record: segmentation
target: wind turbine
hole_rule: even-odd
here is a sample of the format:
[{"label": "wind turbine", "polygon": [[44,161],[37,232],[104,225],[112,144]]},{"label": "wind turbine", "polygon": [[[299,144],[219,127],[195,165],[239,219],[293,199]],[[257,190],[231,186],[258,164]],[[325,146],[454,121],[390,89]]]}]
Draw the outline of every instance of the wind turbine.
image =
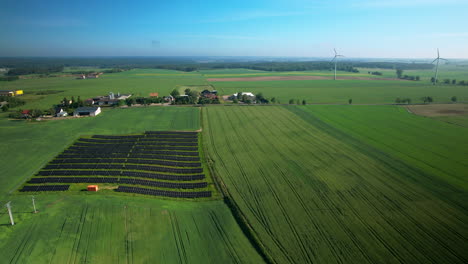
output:
[{"label": "wind turbine", "polygon": [[334,72],[334,80],[336,80],[336,76],[337,64],[337,58],[340,57],[344,57],[346,56],[340,55],[338,54],[335,48],[334,47],[334,51],[335,55],[333,59],[330,61],[335,63]]},{"label": "wind turbine", "polygon": [[440,59],[441,60],[447,61],[446,59],[442,58],[440,58],[439,50],[437,47],[437,58],[432,61],[432,64],[437,61],[436,65],[436,69],[435,76],[433,84],[434,86],[437,82],[438,74],[438,68]]}]

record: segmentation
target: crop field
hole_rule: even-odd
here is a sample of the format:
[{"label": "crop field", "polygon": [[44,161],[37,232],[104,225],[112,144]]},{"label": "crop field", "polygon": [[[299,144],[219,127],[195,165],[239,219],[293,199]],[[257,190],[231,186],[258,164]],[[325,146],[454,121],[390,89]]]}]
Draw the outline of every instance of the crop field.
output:
[{"label": "crop field", "polygon": [[[458,133],[462,135],[465,131],[437,121],[402,113],[395,107],[382,110],[388,116],[396,115],[386,124],[385,129],[402,129],[409,119],[420,130],[403,128],[408,137],[423,138],[415,143],[407,142],[408,147],[423,143],[433,146],[434,150],[445,149],[439,156],[445,156],[446,162],[437,166],[448,172],[442,176],[414,161],[419,158],[421,162],[434,162],[416,153],[413,159],[404,158],[367,138],[374,133],[372,120],[367,123],[368,130],[358,130],[364,135],[360,137],[332,123],[331,118],[316,118],[314,108],[284,107],[277,106],[257,107],[211,107],[202,109],[202,118],[205,146],[217,176],[221,179],[235,202],[248,221],[254,233],[259,239],[267,255],[277,263],[394,263],[401,262],[424,263],[466,263],[468,259],[466,248],[468,237],[466,226],[468,218],[466,179],[459,178],[467,169],[466,141],[466,136],[451,138],[452,142],[441,141],[442,130],[449,128],[446,136]],[[432,126],[436,134],[422,133],[425,126]],[[356,119],[363,113],[350,111],[349,119]],[[403,149],[399,150],[407,155],[411,155],[420,150]],[[390,133],[385,135],[389,142],[398,141]],[[458,143],[458,147],[451,153],[450,146]],[[455,173],[452,164],[463,170]],[[379,108],[368,108],[371,114]],[[350,130],[354,129],[354,124],[347,124]],[[326,111],[334,112],[331,105]]]},{"label": "crop field", "polygon": [[[463,190],[468,190],[468,182],[466,176],[468,172],[468,129],[411,114],[401,107],[389,106],[309,106],[305,107],[301,106],[298,108],[322,120],[365,143],[373,146],[427,172],[443,181]],[[452,195],[457,196],[457,191]],[[300,111],[296,113],[303,115]]]},{"label": "crop field", "polygon": [[[10,139],[0,144],[0,151],[4,154],[0,160],[1,175],[0,182],[1,205],[11,200],[16,224],[10,227],[7,210],[0,210],[0,257],[3,263],[194,263],[262,263],[262,259],[241,230],[228,208],[221,200],[199,201],[156,199],[151,196],[124,194],[115,195],[113,190],[106,190],[107,182],[97,183],[104,188],[97,193],[79,192],[88,184],[72,183],[71,192],[34,193],[39,214],[33,214],[30,195],[15,193],[9,194],[44,166],[61,165],[56,163],[46,164],[60,153],[63,161],[85,162],[87,152],[80,152],[79,157],[65,159],[62,155],[74,155],[60,152],[73,143],[88,144],[105,144],[97,141],[115,141],[118,137],[91,137],[95,134],[106,135],[130,134],[136,135],[146,131],[164,130],[193,131],[200,128],[199,109],[191,107],[144,107],[138,108],[109,110],[96,117],[40,122],[18,122],[7,120],[0,120],[2,137]],[[119,179],[127,182],[121,186],[135,186],[159,191],[175,189],[180,193],[186,191],[179,185],[188,184],[200,184],[200,180],[176,181],[164,179],[155,181],[150,178],[144,179],[139,176],[155,173],[136,170],[136,175]],[[34,176],[31,181],[41,181],[45,179],[49,182],[40,186],[63,185],[64,178],[75,179],[86,177],[86,183],[92,178],[107,179],[113,176]],[[125,158],[154,163],[158,159],[147,159],[149,153],[134,153],[139,155]],[[174,161],[163,160],[164,164],[175,162],[181,166],[194,161],[179,160],[190,157],[167,155],[178,159]],[[140,139],[138,144],[144,152],[146,143],[156,143]],[[150,182],[166,185],[162,187],[144,186]],[[164,137],[155,131],[149,139]],[[186,137],[171,140],[188,141]],[[175,176],[178,174],[162,173],[168,176]],[[67,165],[81,165],[72,162]],[[36,186],[31,183],[26,186]],[[111,166],[112,162],[105,164]]]},{"label": "crop field", "polygon": [[240,91],[257,93],[261,92],[268,98],[274,97],[285,105],[291,99],[305,100],[309,103],[328,103],[332,104],[336,103],[347,104],[349,99],[353,99],[353,103],[360,104],[371,104],[394,103],[396,98],[411,98],[413,103],[418,103],[422,102],[421,97],[426,96],[432,96],[435,102],[450,102],[451,96],[457,96],[459,101],[468,101],[468,89],[463,86],[434,86],[427,82],[374,80],[376,81],[366,80],[293,80],[289,81],[263,81],[213,82],[210,83],[222,94],[232,94]]},{"label": "crop field", "polygon": [[[468,80],[468,67],[465,65],[459,65],[441,64],[439,67],[439,81],[443,81],[444,79],[448,79],[452,80],[455,79],[459,81],[462,80]],[[403,73],[404,75],[415,76],[420,76],[422,81],[430,81],[433,76],[434,78],[435,69],[431,70],[404,70]],[[396,78],[396,71],[392,69],[380,69],[358,68],[361,73],[368,74],[369,70],[371,72],[378,71],[382,73],[381,77],[388,78]]]},{"label": "crop field", "polygon": [[[157,92],[161,95],[168,95],[174,89],[184,85],[205,85],[206,81],[198,74],[184,73],[176,71],[144,69],[139,69],[119,73],[103,74],[99,79],[93,79],[77,80],[74,76],[61,77],[25,79],[12,82],[0,82],[0,90],[9,89],[24,89],[25,95],[21,98],[27,101],[26,105],[22,106],[23,109],[33,108],[48,109],[62,101],[64,97],[70,98],[80,96],[82,100],[93,97],[103,95],[107,95],[111,92],[125,94],[130,94],[147,97],[151,93]],[[52,92],[43,96],[41,92]]]},{"label": "crop field", "polygon": [[17,224],[13,227],[6,225],[8,217],[3,209],[0,215],[0,257],[3,263],[107,263],[111,264],[118,263],[262,263],[262,260],[245,237],[232,216],[229,210],[222,201],[197,202],[182,202],[133,197],[65,195],[36,195],[36,203],[39,214],[33,214],[30,197],[17,197],[13,202],[13,211]]}]

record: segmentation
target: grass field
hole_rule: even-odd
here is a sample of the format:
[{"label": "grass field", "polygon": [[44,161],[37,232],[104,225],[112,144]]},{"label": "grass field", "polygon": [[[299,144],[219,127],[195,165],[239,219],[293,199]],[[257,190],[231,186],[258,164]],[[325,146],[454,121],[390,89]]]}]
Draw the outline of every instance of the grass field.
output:
[{"label": "grass field", "polygon": [[274,97],[282,103],[287,103],[291,99],[305,100],[309,103],[338,103],[347,104],[349,99],[353,99],[353,103],[362,104],[370,104],[393,103],[397,97],[404,98],[411,98],[413,103],[418,103],[422,102],[421,97],[426,96],[432,96],[435,102],[450,102],[451,96],[457,96],[459,101],[468,101],[468,89],[463,86],[434,86],[426,82],[400,81],[368,80],[293,80],[291,81],[262,81],[210,82],[221,94],[232,94],[240,91],[257,93],[261,92],[268,98]]},{"label": "grass field", "polygon": [[[345,131],[332,126],[310,114],[307,109],[278,107],[212,107],[202,109],[203,125],[208,151],[216,172],[223,181],[265,248],[268,255],[279,263],[394,263],[401,262],[424,263],[465,263],[468,259],[465,246],[468,240],[468,233],[466,228],[467,210],[466,180],[434,175],[405,160],[374,146],[363,139],[350,136]],[[402,127],[398,118],[407,118],[419,127],[428,124],[434,126],[450,126],[439,122],[402,114],[393,107],[382,111],[389,116],[396,115],[386,126],[390,129]],[[462,151],[462,156],[455,161],[441,164],[448,171],[454,171],[450,167],[468,156]],[[450,147],[439,140],[440,134],[434,134],[436,140],[429,143],[437,148]],[[406,134],[415,137],[422,135],[421,130],[404,130]],[[466,144],[466,138],[452,140],[461,144]],[[351,119],[363,113],[350,112]],[[446,128],[452,133],[457,132],[455,127]],[[366,111],[378,111],[377,107]],[[371,133],[371,129],[360,133]],[[392,135],[385,135],[392,141]]]},{"label": "grass field", "polygon": [[[262,263],[261,259],[245,237],[226,206],[222,201],[202,202],[198,203],[169,201],[147,198],[104,196],[50,195],[36,195],[38,214],[32,214],[31,201],[29,197],[16,198],[13,202],[13,209],[17,224],[13,227],[4,224],[0,225],[0,257],[3,263],[125,263]],[[8,217],[3,210],[0,216],[1,223],[6,223]]]},{"label": "grass field", "polygon": [[228,208],[221,200],[199,202],[166,200],[153,197],[123,196],[113,195],[109,192],[92,194],[88,193],[78,194],[63,193],[57,194],[37,194],[36,198],[39,214],[32,214],[30,195],[8,194],[81,135],[102,134],[125,134],[140,133],[146,130],[195,130],[200,128],[199,108],[181,107],[149,107],[145,108],[117,109],[106,111],[97,117],[43,122],[20,122],[0,120],[1,136],[8,139],[0,147],[0,151],[3,155],[0,161],[2,172],[0,180],[0,201],[2,205],[11,199],[16,223],[14,227],[8,225],[9,220],[5,209],[0,212],[0,257],[2,263],[262,263],[261,258],[240,229]]},{"label": "grass field", "polygon": [[430,119],[410,114],[403,107],[385,106],[333,106],[302,106],[298,107],[339,129],[345,133],[353,136],[364,142],[373,146],[429,173],[440,178],[440,180],[451,184],[455,187],[468,191],[468,182],[466,176],[468,172],[468,129],[451,125]]},{"label": "grass field", "polygon": [[448,123],[464,127],[468,128],[468,115],[465,115],[461,116],[452,116],[436,117],[435,119]]},{"label": "grass field", "polygon": [[[460,66],[462,65],[447,65],[443,64],[439,66],[439,73],[438,78],[441,83],[444,79],[448,79],[452,80],[455,79],[458,81],[464,80],[468,80],[468,68],[466,65]],[[420,76],[422,81],[429,82],[435,74],[435,69],[431,70],[404,70],[403,75],[416,76]],[[378,71],[384,74],[380,77],[395,78],[396,76],[396,71],[392,69],[379,69],[359,68],[360,72],[363,73],[368,74],[369,70],[371,72]]]},{"label": "grass field", "polygon": [[[21,98],[27,101],[26,105],[22,106],[23,109],[33,108],[48,109],[57,104],[66,96],[69,100],[73,95],[76,99],[79,95],[82,100],[101,95],[107,95],[111,92],[125,94],[130,94],[147,97],[149,93],[158,92],[161,96],[168,95],[173,89],[178,88],[183,85],[205,85],[206,81],[198,74],[194,73],[186,73],[166,70],[146,69],[138,69],[120,73],[104,74],[99,79],[92,79],[78,80],[73,77],[63,77],[43,78],[27,79],[10,82],[0,82],[0,89],[24,89],[25,95]],[[58,93],[43,95],[35,94],[42,91],[59,91]]]}]

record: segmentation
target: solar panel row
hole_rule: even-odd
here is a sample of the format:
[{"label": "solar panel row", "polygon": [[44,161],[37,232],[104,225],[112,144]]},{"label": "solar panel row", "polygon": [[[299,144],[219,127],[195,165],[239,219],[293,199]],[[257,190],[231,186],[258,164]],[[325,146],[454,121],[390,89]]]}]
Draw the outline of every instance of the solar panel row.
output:
[{"label": "solar panel row", "polygon": [[179,183],[161,182],[144,180],[136,179],[121,178],[120,181],[121,184],[142,185],[157,187],[165,188],[178,189],[190,189],[203,188],[207,187],[207,183],[205,182],[191,183]]},{"label": "solar panel row", "polygon": [[45,171],[47,170],[42,170],[38,172],[39,177],[40,176],[118,176],[122,175],[120,170],[115,171],[109,170],[53,170]]},{"label": "solar panel row", "polygon": [[211,197],[211,191],[193,192],[181,192],[169,191],[157,190],[135,187],[120,186],[115,190],[118,192],[134,193],[141,194],[159,196],[163,196],[177,198],[198,198]]},{"label": "solar panel row", "polygon": [[64,191],[68,190],[70,185],[42,185],[37,186],[24,186],[21,190],[20,188],[20,192],[29,192],[48,191]]},{"label": "solar panel row", "polygon": [[33,178],[27,182],[31,184],[50,183],[116,183],[118,182],[118,178],[114,178],[92,177],[47,177],[43,178]]},{"label": "solar panel row", "polygon": [[80,176],[120,176],[135,177],[157,179],[165,180],[182,181],[186,181],[201,180],[205,178],[205,174],[181,175],[176,175],[157,173],[146,172],[128,171],[97,170],[55,170],[45,171],[43,170],[38,172],[37,176],[65,176],[69,177]]},{"label": "solar panel row", "polygon": [[115,159],[124,158],[132,158],[155,159],[161,160],[182,161],[200,161],[199,157],[174,156],[166,155],[157,155],[141,153],[135,154],[131,153],[127,154],[125,153],[111,154],[102,155],[104,154],[94,154],[90,153],[84,154],[75,153],[71,154],[62,154],[58,155],[56,159],[76,159],[85,158],[96,159],[111,158]]},{"label": "solar panel row", "polygon": [[154,166],[136,165],[126,164],[124,169],[137,170],[151,171],[166,172],[183,174],[202,173],[203,169],[201,168],[178,168],[160,167]]},{"label": "solar panel row", "polygon": [[157,187],[163,188],[180,189],[192,189],[203,188],[207,187],[207,182],[187,183],[176,183],[144,180],[138,179],[121,178],[120,180],[117,178],[88,177],[46,177],[44,178],[33,178],[27,183],[32,184],[55,183],[116,183],[136,185],[141,185]]}]

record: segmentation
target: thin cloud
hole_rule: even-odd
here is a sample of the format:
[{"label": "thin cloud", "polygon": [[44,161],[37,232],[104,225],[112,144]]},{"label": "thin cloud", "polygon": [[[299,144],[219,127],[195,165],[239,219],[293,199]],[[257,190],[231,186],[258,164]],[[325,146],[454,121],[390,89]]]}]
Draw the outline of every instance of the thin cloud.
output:
[{"label": "thin cloud", "polygon": [[223,22],[244,21],[258,19],[276,17],[285,17],[305,15],[309,12],[285,12],[271,11],[253,10],[255,11],[250,11],[232,14],[221,17],[211,19],[201,20],[198,22],[203,23],[219,23]]},{"label": "thin cloud", "polygon": [[54,18],[39,18],[35,19],[33,18],[29,19],[23,18],[16,18],[12,20],[16,23],[16,24],[30,26],[59,28],[62,27],[78,27],[87,26],[88,24],[86,21],[78,19],[61,17],[56,17]]},{"label": "thin cloud", "polygon": [[464,0],[372,0],[368,1],[364,1],[358,2],[354,5],[360,7],[387,8],[391,8],[412,7],[436,6],[445,6],[457,4],[464,4],[468,3]]}]

